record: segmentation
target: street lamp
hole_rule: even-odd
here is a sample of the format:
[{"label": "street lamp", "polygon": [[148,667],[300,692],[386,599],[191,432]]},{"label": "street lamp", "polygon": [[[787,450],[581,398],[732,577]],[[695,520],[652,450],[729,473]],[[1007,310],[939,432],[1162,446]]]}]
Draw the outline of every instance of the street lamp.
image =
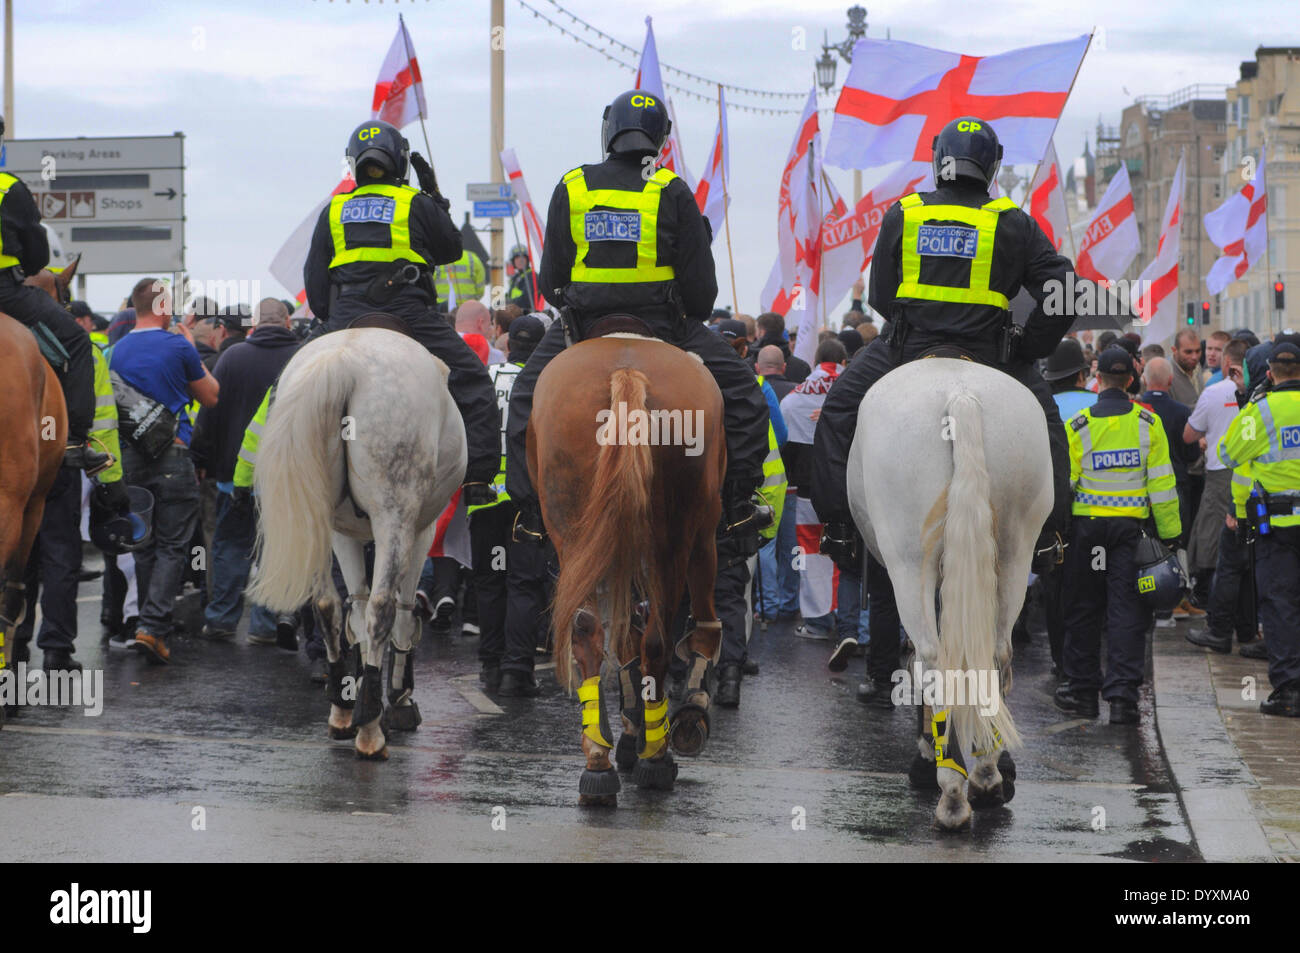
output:
[{"label": "street lamp", "polygon": [[[828,31],[825,31],[821,57],[816,62],[816,82],[827,94],[834,88],[837,63],[832,51],[851,65],[854,44],[865,35],[867,27],[866,18],[868,10],[857,4],[848,9],[847,38],[837,44],[829,44]],[[861,170],[854,170],[854,189],[855,203],[861,199]]]}]

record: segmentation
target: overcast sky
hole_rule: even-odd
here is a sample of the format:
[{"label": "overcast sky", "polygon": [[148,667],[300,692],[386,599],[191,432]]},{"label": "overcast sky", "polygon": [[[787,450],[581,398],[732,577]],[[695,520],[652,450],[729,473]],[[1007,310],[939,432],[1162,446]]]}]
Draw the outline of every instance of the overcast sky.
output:
[{"label": "overcast sky", "polygon": [[[16,95],[10,135],[20,138],[186,134],[187,269],[194,279],[261,281],[264,294],[286,295],[267,267],[286,237],[338,181],[345,138],[368,115],[374,81],[403,12],[424,74],[434,164],[458,224],[466,210],[464,183],[489,181],[489,3],[485,0],[436,0],[396,3],[301,0],[148,3],[131,1],[15,0]],[[1300,32],[1282,35],[1284,0],[1233,3],[1094,0],[1088,4],[995,0],[976,6],[965,0],[868,2],[868,34],[978,55],[1068,38],[1098,27],[1105,33],[1086,58],[1055,137],[1061,161],[1068,164],[1092,138],[1099,115],[1112,126],[1135,96],[1165,94],[1192,83],[1232,83],[1257,46],[1300,43]],[[561,6],[639,50],[646,15],[653,15],[661,62],[734,84],[807,93],[824,29],[835,43],[846,35],[846,0],[647,0],[563,0]],[[598,161],[601,109],[633,82],[631,73],[552,29],[513,0],[506,0],[506,145],[515,148],[541,214],[561,173],[579,163]],[[755,115],[731,111],[731,228],[740,310],[753,313],[775,255],[777,185],[798,116]],[[688,165],[695,174],[704,166],[716,122],[716,107],[671,92]],[[89,301],[99,311],[113,311],[137,276],[91,277]],[[721,305],[732,303],[725,241],[715,241]],[[801,101],[734,96],[732,101],[797,109]],[[841,191],[851,198],[851,172],[830,170]],[[424,151],[418,123],[405,129],[413,147]],[[567,24],[549,0],[527,2]],[[794,50],[796,27],[806,31],[807,49]],[[830,130],[830,113],[822,113],[823,136]]]}]

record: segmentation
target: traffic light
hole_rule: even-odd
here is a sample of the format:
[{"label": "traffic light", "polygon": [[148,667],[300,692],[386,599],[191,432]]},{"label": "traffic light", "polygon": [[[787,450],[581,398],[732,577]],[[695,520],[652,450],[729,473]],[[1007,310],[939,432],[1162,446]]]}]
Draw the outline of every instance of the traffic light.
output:
[{"label": "traffic light", "polygon": [[1191,302],[1187,302],[1186,307],[1186,324],[1189,326],[1195,326],[1195,305]]},{"label": "traffic light", "polygon": [[1275,303],[1274,306],[1277,311],[1284,311],[1284,299],[1285,289],[1284,282],[1279,279],[1273,285]]},{"label": "traffic light", "polygon": [[1207,326],[1210,322],[1210,303],[1207,301],[1203,301],[1201,307],[1201,323]]}]

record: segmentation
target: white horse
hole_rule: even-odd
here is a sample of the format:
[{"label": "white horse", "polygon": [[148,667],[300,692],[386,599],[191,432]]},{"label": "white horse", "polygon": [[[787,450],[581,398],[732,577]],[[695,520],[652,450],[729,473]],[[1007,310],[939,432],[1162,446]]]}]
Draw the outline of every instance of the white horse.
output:
[{"label": "white horse", "polygon": [[[464,424],[447,388],[448,368],[412,338],[392,330],[373,327],[334,332],[307,344],[283,370],[261,441],[255,471],[255,486],[260,504],[258,574],[249,596],[275,612],[291,612],[312,601],[325,628],[329,664],[330,738],[354,738],[358,756],[372,760],[388,757],[382,714],[390,727],[409,731],[419,723],[419,712],[411,697],[412,680],[409,653],[418,639],[418,622],[412,611],[421,567],[432,540],[435,521],[463,480],[467,457]],[[345,690],[341,645],[342,605],[331,575],[331,548],[336,556],[349,591],[348,640],[363,644],[364,674],[355,695]],[[362,546],[374,540],[373,589],[367,582]],[[387,707],[381,670],[390,636],[395,650],[389,660]]]},{"label": "white horse", "polygon": [[[943,687],[943,695],[924,695],[919,755],[910,774],[914,783],[942,788],[935,820],[942,829],[955,830],[970,824],[971,812],[964,785],[967,763],[972,800],[979,806],[1004,803],[1014,791],[1014,764],[1003,749],[1020,744],[1014,721],[1002,699],[1011,686],[1011,628],[1022,607],[1035,541],[1053,503],[1052,475],[1046,423],[1041,407],[1029,390],[1003,372],[969,361],[934,357],[910,362],[885,375],[863,397],[848,465],[847,486],[852,515],[871,552],[889,571],[901,620],[926,671],[922,685]],[[996,688],[980,702],[977,690],[981,684]],[[931,745],[925,739],[932,725],[937,732]],[[934,721],[924,719],[933,700]]]}]

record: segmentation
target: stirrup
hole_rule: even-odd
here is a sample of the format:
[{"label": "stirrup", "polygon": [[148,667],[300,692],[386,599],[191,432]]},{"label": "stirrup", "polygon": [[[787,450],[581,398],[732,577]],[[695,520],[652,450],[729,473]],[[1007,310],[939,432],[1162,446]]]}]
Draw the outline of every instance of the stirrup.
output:
[{"label": "stirrup", "polygon": [[1031,564],[1035,572],[1039,575],[1053,567],[1063,565],[1066,544],[1059,532],[1052,531],[1053,540],[1049,545],[1035,550]]},{"label": "stirrup", "polygon": [[512,529],[511,537],[513,541],[522,543],[528,542],[540,545],[544,543],[547,537],[545,530],[539,532],[528,527],[523,518],[523,511],[521,510],[516,515]]}]

